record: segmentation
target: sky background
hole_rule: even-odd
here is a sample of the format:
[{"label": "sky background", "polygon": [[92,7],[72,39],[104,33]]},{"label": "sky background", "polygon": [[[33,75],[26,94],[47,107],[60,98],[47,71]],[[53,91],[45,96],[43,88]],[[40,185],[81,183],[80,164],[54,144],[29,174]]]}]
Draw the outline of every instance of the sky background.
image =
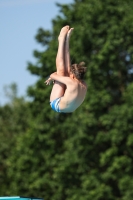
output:
[{"label": "sky background", "polygon": [[27,62],[29,61],[34,63],[35,59],[33,56],[33,52],[36,48],[36,50],[43,50],[39,43],[37,43],[35,39],[35,35],[37,34],[37,30],[41,27],[50,30],[52,27],[52,21],[59,13],[59,9],[55,3],[57,2],[63,4],[65,3],[68,4],[73,2],[73,0],[15,0],[0,0],[0,105],[3,105],[9,101],[5,96],[3,87],[13,84],[11,83],[16,83],[18,87],[18,96],[26,96],[26,91],[28,86],[32,85],[36,82],[37,78],[36,76],[30,74],[30,73],[27,69]]}]

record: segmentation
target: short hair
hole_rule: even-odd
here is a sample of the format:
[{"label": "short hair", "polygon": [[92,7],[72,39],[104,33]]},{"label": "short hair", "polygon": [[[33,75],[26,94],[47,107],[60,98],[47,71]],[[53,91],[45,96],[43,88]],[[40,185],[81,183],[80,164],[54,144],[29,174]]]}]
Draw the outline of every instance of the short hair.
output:
[{"label": "short hair", "polygon": [[78,64],[72,64],[70,68],[71,68],[71,71],[75,76],[78,80],[80,80],[84,79],[84,76],[86,72],[85,62],[81,62]]}]

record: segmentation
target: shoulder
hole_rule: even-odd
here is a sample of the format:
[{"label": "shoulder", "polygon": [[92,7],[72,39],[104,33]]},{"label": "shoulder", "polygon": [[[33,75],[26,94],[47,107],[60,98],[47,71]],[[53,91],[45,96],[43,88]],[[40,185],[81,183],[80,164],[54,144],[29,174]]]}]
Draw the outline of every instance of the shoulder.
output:
[{"label": "shoulder", "polygon": [[85,88],[83,89],[87,91],[88,86],[87,85],[85,81],[82,81],[82,87]]},{"label": "shoulder", "polygon": [[88,87],[85,81],[83,81],[84,86],[87,88]]}]

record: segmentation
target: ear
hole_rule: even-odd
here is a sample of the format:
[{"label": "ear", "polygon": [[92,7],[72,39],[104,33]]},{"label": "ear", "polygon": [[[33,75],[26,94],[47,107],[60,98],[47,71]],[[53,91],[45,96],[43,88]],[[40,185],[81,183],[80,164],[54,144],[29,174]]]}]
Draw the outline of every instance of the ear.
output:
[{"label": "ear", "polygon": [[74,79],[74,74],[72,73],[70,73],[70,77]]},{"label": "ear", "polygon": [[71,74],[72,78],[74,78],[74,74],[72,72]]}]

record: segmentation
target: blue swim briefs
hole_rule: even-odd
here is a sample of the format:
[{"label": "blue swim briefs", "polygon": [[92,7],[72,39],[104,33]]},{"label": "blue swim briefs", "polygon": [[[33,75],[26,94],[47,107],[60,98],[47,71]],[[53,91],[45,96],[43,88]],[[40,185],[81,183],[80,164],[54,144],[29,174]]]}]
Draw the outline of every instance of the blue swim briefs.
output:
[{"label": "blue swim briefs", "polygon": [[61,112],[59,108],[59,103],[61,98],[61,97],[54,100],[51,102],[50,103],[52,109],[57,112]]}]

